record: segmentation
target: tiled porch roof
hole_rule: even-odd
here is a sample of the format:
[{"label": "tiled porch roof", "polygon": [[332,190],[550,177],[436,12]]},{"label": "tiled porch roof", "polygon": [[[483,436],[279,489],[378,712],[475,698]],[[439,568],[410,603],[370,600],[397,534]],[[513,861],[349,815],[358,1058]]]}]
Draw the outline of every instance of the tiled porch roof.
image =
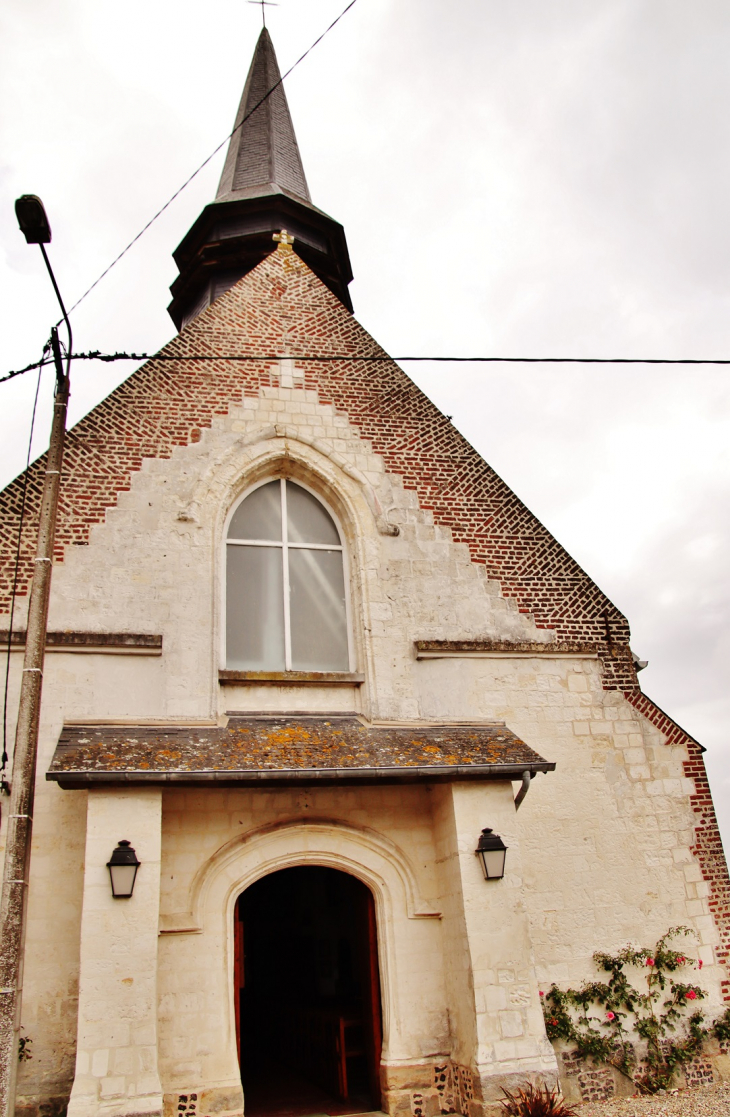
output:
[{"label": "tiled porch roof", "polygon": [[519,779],[523,772],[547,772],[555,768],[502,724],[454,725],[373,725],[354,715],[288,716],[231,716],[226,726],[142,725],[66,726],[62,732],[46,778],[68,788],[115,783],[163,783],[257,785],[270,781],[285,783],[379,781],[431,781],[449,779]]}]

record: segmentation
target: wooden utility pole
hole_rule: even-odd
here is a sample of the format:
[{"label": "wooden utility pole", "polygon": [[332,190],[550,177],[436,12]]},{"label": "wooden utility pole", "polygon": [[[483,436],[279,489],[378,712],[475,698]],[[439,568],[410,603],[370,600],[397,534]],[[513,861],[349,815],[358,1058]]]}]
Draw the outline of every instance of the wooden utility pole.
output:
[{"label": "wooden utility pole", "polygon": [[18,1060],[24,950],[39,720],[52,566],[69,393],[69,377],[64,372],[56,328],[51,336],[57,377],[50,445],[48,450],[26,636],[26,642],[13,761],[0,921],[0,1117],[13,1117],[15,1109],[15,1088]]}]

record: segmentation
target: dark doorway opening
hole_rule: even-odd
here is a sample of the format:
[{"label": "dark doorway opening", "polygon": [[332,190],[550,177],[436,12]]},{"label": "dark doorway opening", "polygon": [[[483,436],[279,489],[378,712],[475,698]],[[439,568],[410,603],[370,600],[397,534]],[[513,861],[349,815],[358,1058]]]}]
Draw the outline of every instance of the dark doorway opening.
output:
[{"label": "dark doorway opening", "polygon": [[274,872],[248,888],[237,901],[235,932],[235,997],[237,1030],[246,1117],[303,1117],[308,1114],[338,1115],[378,1110],[380,1105],[379,1073],[382,1035],[376,928],[373,898],[368,888],[349,874],[329,868],[304,866]]}]

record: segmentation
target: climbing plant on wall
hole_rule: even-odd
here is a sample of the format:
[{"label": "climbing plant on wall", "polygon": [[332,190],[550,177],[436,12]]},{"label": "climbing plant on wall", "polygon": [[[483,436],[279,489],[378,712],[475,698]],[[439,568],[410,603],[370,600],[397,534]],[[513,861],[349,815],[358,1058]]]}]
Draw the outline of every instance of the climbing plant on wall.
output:
[{"label": "climbing plant on wall", "polygon": [[702,969],[702,962],[673,947],[670,942],[695,934],[687,926],[669,928],[652,949],[627,946],[613,956],[599,951],[593,955],[595,965],[609,978],[587,982],[579,989],[561,990],[554,983],[548,991],[540,993],[548,1038],[574,1044],[580,1057],[611,1065],[632,1081],[641,1093],[653,1093],[670,1085],[679,1067],[693,1059],[701,1050],[705,1040],[712,1035],[721,1040],[730,1039],[730,1009],[710,1025],[697,1003],[706,997],[706,992],[690,977]]}]

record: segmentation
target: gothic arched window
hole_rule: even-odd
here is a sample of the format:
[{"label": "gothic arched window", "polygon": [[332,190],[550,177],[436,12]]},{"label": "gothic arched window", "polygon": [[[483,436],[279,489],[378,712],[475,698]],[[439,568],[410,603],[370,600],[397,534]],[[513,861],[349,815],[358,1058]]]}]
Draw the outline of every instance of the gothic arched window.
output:
[{"label": "gothic arched window", "polygon": [[322,503],[307,490],[289,480],[278,479],[262,484],[243,499],[232,516],[227,535],[226,640],[226,664],[229,669],[269,671],[350,671],[350,664],[343,549],[338,527]]}]

